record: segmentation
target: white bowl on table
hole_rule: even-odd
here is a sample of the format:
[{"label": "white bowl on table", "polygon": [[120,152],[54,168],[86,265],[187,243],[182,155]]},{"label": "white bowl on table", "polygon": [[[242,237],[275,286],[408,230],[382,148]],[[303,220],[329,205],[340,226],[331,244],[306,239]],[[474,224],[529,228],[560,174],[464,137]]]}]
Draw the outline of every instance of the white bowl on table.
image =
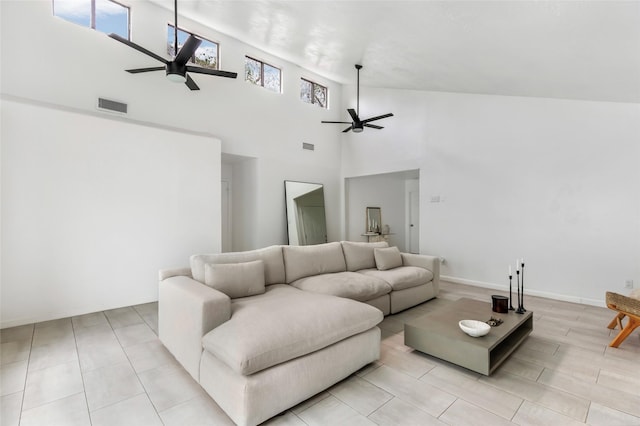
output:
[{"label": "white bowl on table", "polygon": [[475,337],[480,337],[488,334],[491,328],[487,323],[481,321],[475,320],[459,320],[459,326],[464,332],[470,336]]}]

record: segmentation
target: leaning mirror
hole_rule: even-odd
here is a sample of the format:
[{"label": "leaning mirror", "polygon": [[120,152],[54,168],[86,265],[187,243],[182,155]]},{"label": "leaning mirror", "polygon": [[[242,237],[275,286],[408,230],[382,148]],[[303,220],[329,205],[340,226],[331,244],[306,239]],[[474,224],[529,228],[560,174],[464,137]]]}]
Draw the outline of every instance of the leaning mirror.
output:
[{"label": "leaning mirror", "polygon": [[291,181],[285,181],[285,194],[288,237],[288,243],[291,245],[313,245],[327,242],[327,236],[324,197],[323,185],[319,184]]},{"label": "leaning mirror", "polygon": [[371,234],[380,234],[382,225],[381,222],[381,209],[378,207],[366,207],[366,233]]}]

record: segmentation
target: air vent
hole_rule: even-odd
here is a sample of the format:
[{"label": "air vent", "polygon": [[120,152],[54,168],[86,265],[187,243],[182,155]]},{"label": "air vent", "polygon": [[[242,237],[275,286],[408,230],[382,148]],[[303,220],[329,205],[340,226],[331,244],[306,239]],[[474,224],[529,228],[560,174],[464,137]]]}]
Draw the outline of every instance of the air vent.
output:
[{"label": "air vent", "polygon": [[128,105],[124,103],[112,100],[102,98],[98,98],[98,102],[97,109],[122,114],[126,114]]},{"label": "air vent", "polygon": [[305,143],[303,142],[302,146],[304,150],[309,150],[313,151],[314,149],[314,144],[309,143]]}]

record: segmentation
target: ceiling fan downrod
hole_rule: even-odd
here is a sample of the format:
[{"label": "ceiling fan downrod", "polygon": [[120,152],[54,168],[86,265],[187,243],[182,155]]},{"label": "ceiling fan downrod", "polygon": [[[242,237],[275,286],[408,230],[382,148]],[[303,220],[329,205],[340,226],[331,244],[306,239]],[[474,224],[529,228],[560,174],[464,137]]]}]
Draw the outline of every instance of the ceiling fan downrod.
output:
[{"label": "ceiling fan downrod", "polygon": [[359,64],[356,64],[355,67],[357,70],[357,104],[356,113],[359,117],[359,95],[360,85],[359,78],[360,70],[361,68],[362,70],[363,66]]}]

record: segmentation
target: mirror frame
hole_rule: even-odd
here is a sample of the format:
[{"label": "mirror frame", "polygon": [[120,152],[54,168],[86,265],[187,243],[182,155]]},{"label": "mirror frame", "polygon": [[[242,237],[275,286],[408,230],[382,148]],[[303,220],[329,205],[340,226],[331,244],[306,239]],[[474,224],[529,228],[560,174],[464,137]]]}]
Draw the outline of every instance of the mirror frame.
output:
[{"label": "mirror frame", "polygon": [[[323,243],[327,242],[327,233],[324,188],[324,184],[297,181],[285,180],[285,207],[287,227],[287,244],[292,245],[310,245]],[[298,215],[298,211],[304,207],[297,206],[295,200],[301,197],[312,193],[321,190],[322,200],[321,204],[305,206],[311,208],[311,216],[315,221],[307,229],[314,232],[312,243],[307,241],[307,232],[302,232],[299,228],[300,225],[304,226],[304,219]]]},{"label": "mirror frame", "polygon": [[367,234],[381,234],[382,230],[381,211],[381,207],[366,207],[365,228]]}]

